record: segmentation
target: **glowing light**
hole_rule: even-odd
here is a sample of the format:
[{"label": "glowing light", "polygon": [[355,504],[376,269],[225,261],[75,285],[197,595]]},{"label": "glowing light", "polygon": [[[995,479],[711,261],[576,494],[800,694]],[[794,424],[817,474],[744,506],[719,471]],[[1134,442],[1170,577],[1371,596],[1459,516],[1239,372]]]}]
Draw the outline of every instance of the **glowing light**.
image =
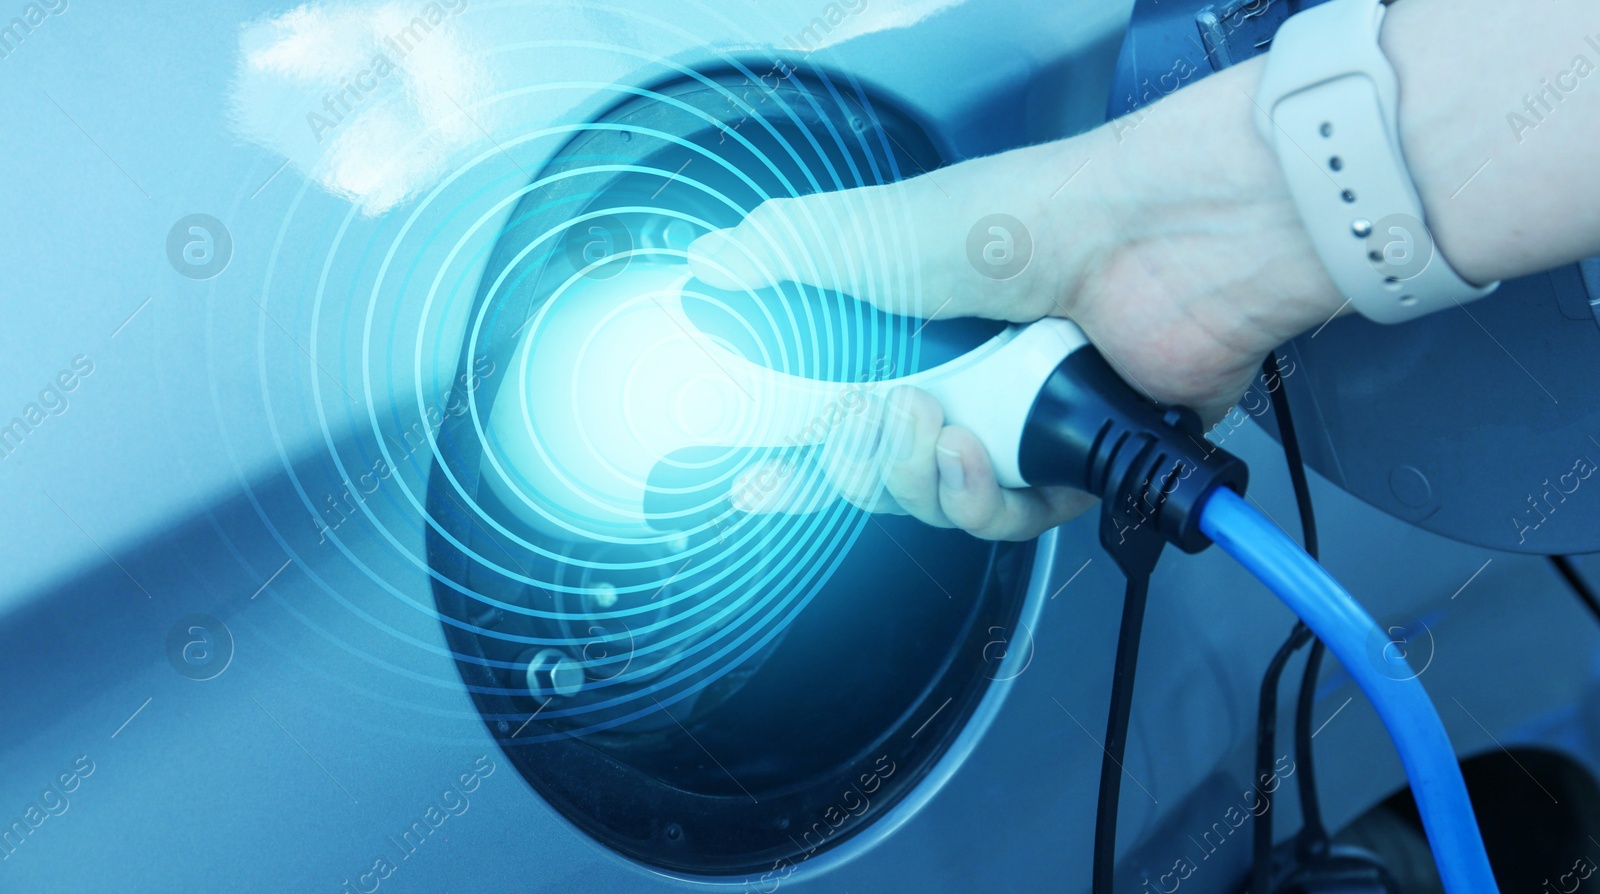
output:
[{"label": "glowing light", "polygon": [[664,518],[649,516],[644,505],[652,469],[685,448],[781,447],[807,443],[807,422],[840,398],[847,385],[784,376],[730,351],[694,327],[680,301],[690,277],[683,265],[635,263],[618,276],[603,280],[577,277],[541,308],[512,357],[510,379],[497,396],[488,423],[489,456],[498,474],[487,479],[500,498],[538,527],[556,535],[660,539]]},{"label": "glowing light", "polygon": [[[818,422],[860,405],[851,384],[822,382],[782,374],[734,353],[695,328],[680,301],[691,278],[680,264],[639,264],[605,281],[577,276],[532,319],[511,363],[510,380],[495,399],[488,426],[489,458],[497,473],[487,478],[501,499],[541,530],[563,537],[655,539],[687,518],[681,510],[651,513],[646,496],[666,489],[651,481],[653,470],[687,448],[782,448],[822,442],[835,426]],[[1018,377],[1041,379],[1084,338],[1073,324],[1061,319],[1009,330],[953,362],[895,381],[928,389],[945,405],[950,420],[967,422],[981,437],[992,436],[991,454],[1005,461],[995,464],[1004,484],[1018,486],[1014,455],[1026,409],[1032,393],[1012,386]]]}]

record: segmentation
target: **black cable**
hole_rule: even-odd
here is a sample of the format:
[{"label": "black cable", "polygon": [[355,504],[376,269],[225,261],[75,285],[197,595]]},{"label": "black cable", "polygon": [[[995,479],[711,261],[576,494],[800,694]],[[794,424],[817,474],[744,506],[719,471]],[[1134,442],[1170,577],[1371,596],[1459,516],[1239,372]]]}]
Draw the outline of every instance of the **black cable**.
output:
[{"label": "black cable", "polygon": [[[1311,638],[1311,630],[1302,623],[1298,623],[1274,656],[1263,676],[1259,697],[1255,760],[1255,775],[1251,785],[1259,787],[1271,776],[1274,760],[1277,719],[1277,692],[1283,671],[1290,657]],[[1256,817],[1252,830],[1253,866],[1249,890],[1254,894],[1268,894],[1271,878],[1272,821],[1270,803],[1268,808]]]},{"label": "black cable", "polygon": [[[1318,678],[1327,647],[1313,636],[1311,648],[1304,667],[1296,707],[1294,739],[1302,821],[1298,843],[1302,856],[1325,852],[1329,846],[1329,836],[1323,821],[1315,781],[1311,726]],[[1319,543],[1308,478],[1285,388],[1279,378],[1271,395],[1301,524],[1304,549],[1313,559],[1319,558]],[[1278,373],[1275,353],[1269,353],[1263,368],[1269,371],[1269,383]]]},{"label": "black cable", "polygon": [[1560,555],[1552,555],[1550,559],[1555,568],[1596,619],[1600,622],[1600,598],[1595,591],[1579,573],[1569,557]]},{"label": "black cable", "polygon": [[1112,894],[1115,880],[1116,837],[1122,775],[1150,577],[1167,542],[1189,553],[1201,552],[1212,543],[1200,528],[1202,509],[1218,487],[1243,493],[1248,481],[1248,468],[1236,457],[1206,443],[1199,415],[1182,407],[1163,407],[1138,397],[1096,350],[1085,346],[1067,356],[1041,387],[1025,424],[1017,459],[1025,480],[1036,486],[1057,484],[1073,486],[1100,498],[1099,542],[1127,579],[1107,716],[1093,846],[1092,889],[1096,894]]},{"label": "black cable", "polygon": [[[1304,624],[1298,621],[1266,670],[1259,696],[1254,785],[1259,785],[1272,776],[1276,738],[1278,687],[1288,659],[1309,640],[1313,643],[1302,678],[1296,710],[1295,745],[1298,782],[1303,821],[1298,843],[1303,853],[1326,849],[1328,838],[1321,816],[1320,802],[1315,785],[1310,724],[1317,676],[1325,649]],[[1318,556],[1318,537],[1306,471],[1275,352],[1265,358],[1262,367],[1292,483],[1306,552],[1314,558]],[[1250,890],[1256,894],[1268,894],[1271,879],[1272,819],[1270,805],[1256,819],[1253,831],[1253,862]]]},{"label": "black cable", "polygon": [[1279,375],[1275,354],[1269,353],[1263,364],[1263,371],[1269,383],[1274,383],[1270,395],[1291,480],[1302,531],[1303,548],[1315,560],[1319,555],[1319,541],[1306,470],[1286,392]]},{"label": "black cable", "polygon": [[1297,843],[1302,855],[1326,853],[1331,844],[1330,837],[1322,819],[1320,801],[1315,782],[1311,725],[1320,666],[1326,651],[1325,644],[1314,638],[1304,669],[1296,708],[1295,745],[1297,777],[1302,810],[1302,829]]},{"label": "black cable", "polygon": [[1092,890],[1095,894],[1113,894],[1115,842],[1123,768],[1139,649],[1150,578],[1145,574],[1130,574],[1127,583],[1113,674],[1111,698],[1101,768],[1093,853]]}]

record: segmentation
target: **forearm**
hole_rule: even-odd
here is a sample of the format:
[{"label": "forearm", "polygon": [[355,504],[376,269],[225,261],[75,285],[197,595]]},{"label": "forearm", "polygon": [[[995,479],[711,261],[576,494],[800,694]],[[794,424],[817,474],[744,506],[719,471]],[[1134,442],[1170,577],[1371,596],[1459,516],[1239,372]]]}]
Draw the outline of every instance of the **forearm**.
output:
[{"label": "forearm", "polygon": [[1401,77],[1401,141],[1438,247],[1458,272],[1472,282],[1486,282],[1535,272],[1600,253],[1600,5],[1590,0],[1543,0],[1537,3],[1506,3],[1501,0],[1402,0],[1390,7],[1381,44]]},{"label": "forearm", "polygon": [[[1514,5],[1497,0],[1401,0],[1390,7],[1381,34],[1383,48],[1400,76],[1401,144],[1440,252],[1462,276],[1473,282],[1490,282],[1541,270],[1600,253],[1600,7],[1591,0],[1564,0]],[[1130,220],[1129,239],[1170,241],[1176,233],[1226,225],[1239,254],[1238,264],[1257,267],[1254,281],[1273,280],[1273,268],[1304,280],[1252,291],[1255,301],[1216,308],[1215,313],[1255,314],[1257,327],[1288,338],[1296,327],[1318,325],[1342,301],[1321,269],[1296,268],[1290,258],[1311,252],[1274,154],[1254,130],[1255,99],[1266,59],[1257,58],[1201,80],[1120,124],[1110,124],[1096,135],[1119,181],[1112,215]]]}]

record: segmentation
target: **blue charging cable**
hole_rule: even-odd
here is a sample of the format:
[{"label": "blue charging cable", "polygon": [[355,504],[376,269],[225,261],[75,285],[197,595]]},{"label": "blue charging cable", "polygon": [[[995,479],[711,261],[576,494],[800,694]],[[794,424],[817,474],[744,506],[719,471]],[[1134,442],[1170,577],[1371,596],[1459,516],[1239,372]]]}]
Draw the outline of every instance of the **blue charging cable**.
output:
[{"label": "blue charging cable", "polygon": [[1377,711],[1401,757],[1444,887],[1449,894],[1493,894],[1498,891],[1454,750],[1431,701],[1418,678],[1396,680],[1380,671],[1368,658],[1365,650],[1371,637],[1383,637],[1378,625],[1334,578],[1275,525],[1248,505],[1242,497],[1227,488],[1216,488],[1201,509],[1201,531],[1263,583],[1290,607],[1334,653]]},{"label": "blue charging cable", "polygon": [[1166,543],[1195,554],[1216,543],[1282,599],[1339,660],[1377,710],[1402,759],[1439,872],[1448,894],[1496,894],[1497,888],[1458,763],[1439,716],[1418,679],[1394,680],[1367,658],[1371,638],[1387,643],[1376,623],[1322,567],[1282,531],[1243,501],[1249,473],[1242,461],[1206,442],[1200,418],[1188,409],[1158,406],[1133,392],[1098,351],[1086,346],[1069,353],[1040,389],[1023,428],[1017,457],[1022,476],[1031,485],[1068,485],[1101,498],[1100,543],[1130,581],[1114,668],[1095,834],[1092,890],[1099,894],[1113,892],[1117,810],[1143,606],[1149,576]]}]

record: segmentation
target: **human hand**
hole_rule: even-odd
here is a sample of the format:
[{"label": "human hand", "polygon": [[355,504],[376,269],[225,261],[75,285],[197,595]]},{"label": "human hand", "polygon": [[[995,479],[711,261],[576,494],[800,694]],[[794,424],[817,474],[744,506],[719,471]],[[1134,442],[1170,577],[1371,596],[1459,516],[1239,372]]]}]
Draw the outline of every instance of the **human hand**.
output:
[{"label": "human hand", "polygon": [[[965,162],[896,184],[768,201],[733,229],[705,235],[690,247],[690,265],[699,279],[723,289],[755,289],[789,279],[852,294],[890,312],[931,317],[979,316],[1020,323],[1051,315],[1073,318],[1127,382],[1158,403],[1190,406],[1209,422],[1220,418],[1249,384],[1267,351],[1342,311],[1341,300],[1315,254],[1271,152],[1254,131],[1251,98],[1261,65],[1253,61],[1224,72],[1083,136]],[[1092,506],[1089,496],[1063,488],[1002,489],[975,434],[946,424],[939,403],[924,392],[902,388],[871,400],[842,425],[824,452],[827,474],[841,495],[868,510],[908,513],[933,525],[960,528],[985,539],[1029,539]],[[779,495],[763,492],[740,507],[752,511],[796,511]],[[885,261],[880,245],[909,245],[910,264]]]}]

